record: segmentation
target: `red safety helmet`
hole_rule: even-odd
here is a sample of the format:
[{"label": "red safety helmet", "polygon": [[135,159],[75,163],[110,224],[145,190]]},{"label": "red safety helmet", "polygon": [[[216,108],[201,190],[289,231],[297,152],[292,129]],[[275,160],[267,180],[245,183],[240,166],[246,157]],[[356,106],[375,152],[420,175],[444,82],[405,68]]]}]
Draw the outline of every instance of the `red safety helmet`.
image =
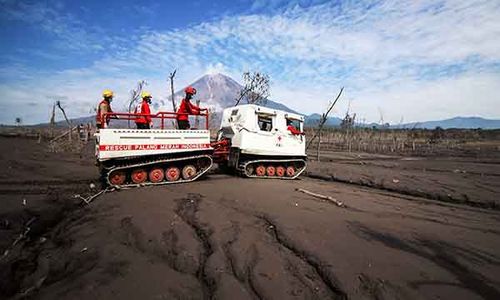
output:
[{"label": "red safety helmet", "polygon": [[197,92],[196,89],[190,86],[189,86],[185,89],[185,93],[188,94],[194,95]]}]

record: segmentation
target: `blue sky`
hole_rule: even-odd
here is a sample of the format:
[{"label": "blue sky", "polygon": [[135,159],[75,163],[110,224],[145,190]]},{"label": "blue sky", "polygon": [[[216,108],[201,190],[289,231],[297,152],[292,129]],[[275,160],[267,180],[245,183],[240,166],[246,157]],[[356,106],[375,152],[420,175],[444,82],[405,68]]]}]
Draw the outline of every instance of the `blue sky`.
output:
[{"label": "blue sky", "polygon": [[0,0],[0,123],[12,123],[18,115],[28,124],[48,121],[53,99],[60,99],[72,117],[91,114],[103,88],[111,88],[116,92],[115,111],[122,108],[136,82],[144,79],[158,101],[168,96],[167,74],[177,68],[177,86],[181,87],[210,72],[222,72],[240,81],[242,71],[253,70],[267,72],[271,78],[271,98],[304,113],[321,112],[342,85],[346,87],[345,96],[334,113],[342,116],[348,107],[366,121],[408,122],[462,116],[500,117],[500,1],[461,0],[344,1],[305,0],[301,1],[262,0],[208,1],[26,1]]}]

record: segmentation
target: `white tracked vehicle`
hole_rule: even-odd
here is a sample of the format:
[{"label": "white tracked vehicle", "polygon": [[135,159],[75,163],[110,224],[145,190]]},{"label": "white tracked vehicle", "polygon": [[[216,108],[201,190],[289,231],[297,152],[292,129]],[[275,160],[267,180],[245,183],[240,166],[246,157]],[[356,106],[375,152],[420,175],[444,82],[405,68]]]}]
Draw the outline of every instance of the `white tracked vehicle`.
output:
[{"label": "white tracked vehicle", "polygon": [[214,160],[225,168],[235,171],[245,177],[291,179],[297,178],[306,168],[305,137],[302,133],[304,117],[300,115],[266,107],[248,104],[225,109],[223,113],[221,125],[218,135],[217,142],[211,145],[215,148]]},{"label": "white tracked vehicle", "polygon": [[[158,129],[130,129],[102,128],[96,135],[96,156],[102,179],[107,186],[122,187],[144,185],[160,185],[195,181],[208,171],[215,161],[227,169],[233,170],[245,177],[291,179],[297,178],[306,168],[305,137],[302,133],[303,129],[303,116],[278,110],[255,105],[241,105],[224,110],[217,141],[211,143],[208,127],[208,113],[201,114],[205,119],[205,129],[180,130],[176,129],[164,129],[164,124],[176,118],[176,113],[162,112],[148,116],[161,122]],[[109,113],[103,116],[102,124],[105,124],[105,118],[116,117],[125,120],[132,120],[146,114]]]}]

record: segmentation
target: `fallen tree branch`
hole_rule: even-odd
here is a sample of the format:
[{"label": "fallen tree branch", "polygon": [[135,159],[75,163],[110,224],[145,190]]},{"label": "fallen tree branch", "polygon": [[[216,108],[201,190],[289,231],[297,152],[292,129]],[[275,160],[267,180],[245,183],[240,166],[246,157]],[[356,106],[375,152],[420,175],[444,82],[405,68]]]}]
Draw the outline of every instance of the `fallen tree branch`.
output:
[{"label": "fallen tree branch", "polygon": [[103,190],[102,190],[97,193],[86,198],[81,196],[82,195],[74,195],[75,198],[79,198],[88,205],[89,204],[96,198],[101,195],[107,192],[111,192],[117,190],[114,188],[110,188],[112,189],[107,188]]},{"label": "fallen tree branch", "polygon": [[304,189],[296,188],[295,190],[299,192],[301,192],[317,198],[319,198],[330,202],[340,207],[345,207],[345,205],[340,201],[336,199],[329,196],[327,196],[315,193],[312,192]]},{"label": "fallen tree branch", "polygon": [[66,135],[70,134],[77,129],[77,126],[74,127],[69,130],[68,130],[52,139],[52,140],[48,141],[51,143],[56,141],[62,138],[63,137],[68,136]]}]

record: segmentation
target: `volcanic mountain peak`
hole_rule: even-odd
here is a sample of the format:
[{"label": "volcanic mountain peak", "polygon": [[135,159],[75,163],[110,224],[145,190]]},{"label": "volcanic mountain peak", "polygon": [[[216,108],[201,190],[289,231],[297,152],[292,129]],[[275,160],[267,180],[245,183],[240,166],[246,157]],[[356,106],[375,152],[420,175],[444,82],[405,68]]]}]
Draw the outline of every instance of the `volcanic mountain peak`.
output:
[{"label": "volcanic mountain peak", "polygon": [[[213,74],[207,74],[203,76],[190,85],[196,89],[197,93],[194,98],[194,102],[199,99],[202,107],[211,107],[219,112],[228,107],[234,106],[239,93],[243,86],[230,77],[220,73]],[[284,105],[267,99],[267,102],[264,106],[297,113]],[[175,93],[175,99],[178,104],[184,96],[184,88]]]}]

